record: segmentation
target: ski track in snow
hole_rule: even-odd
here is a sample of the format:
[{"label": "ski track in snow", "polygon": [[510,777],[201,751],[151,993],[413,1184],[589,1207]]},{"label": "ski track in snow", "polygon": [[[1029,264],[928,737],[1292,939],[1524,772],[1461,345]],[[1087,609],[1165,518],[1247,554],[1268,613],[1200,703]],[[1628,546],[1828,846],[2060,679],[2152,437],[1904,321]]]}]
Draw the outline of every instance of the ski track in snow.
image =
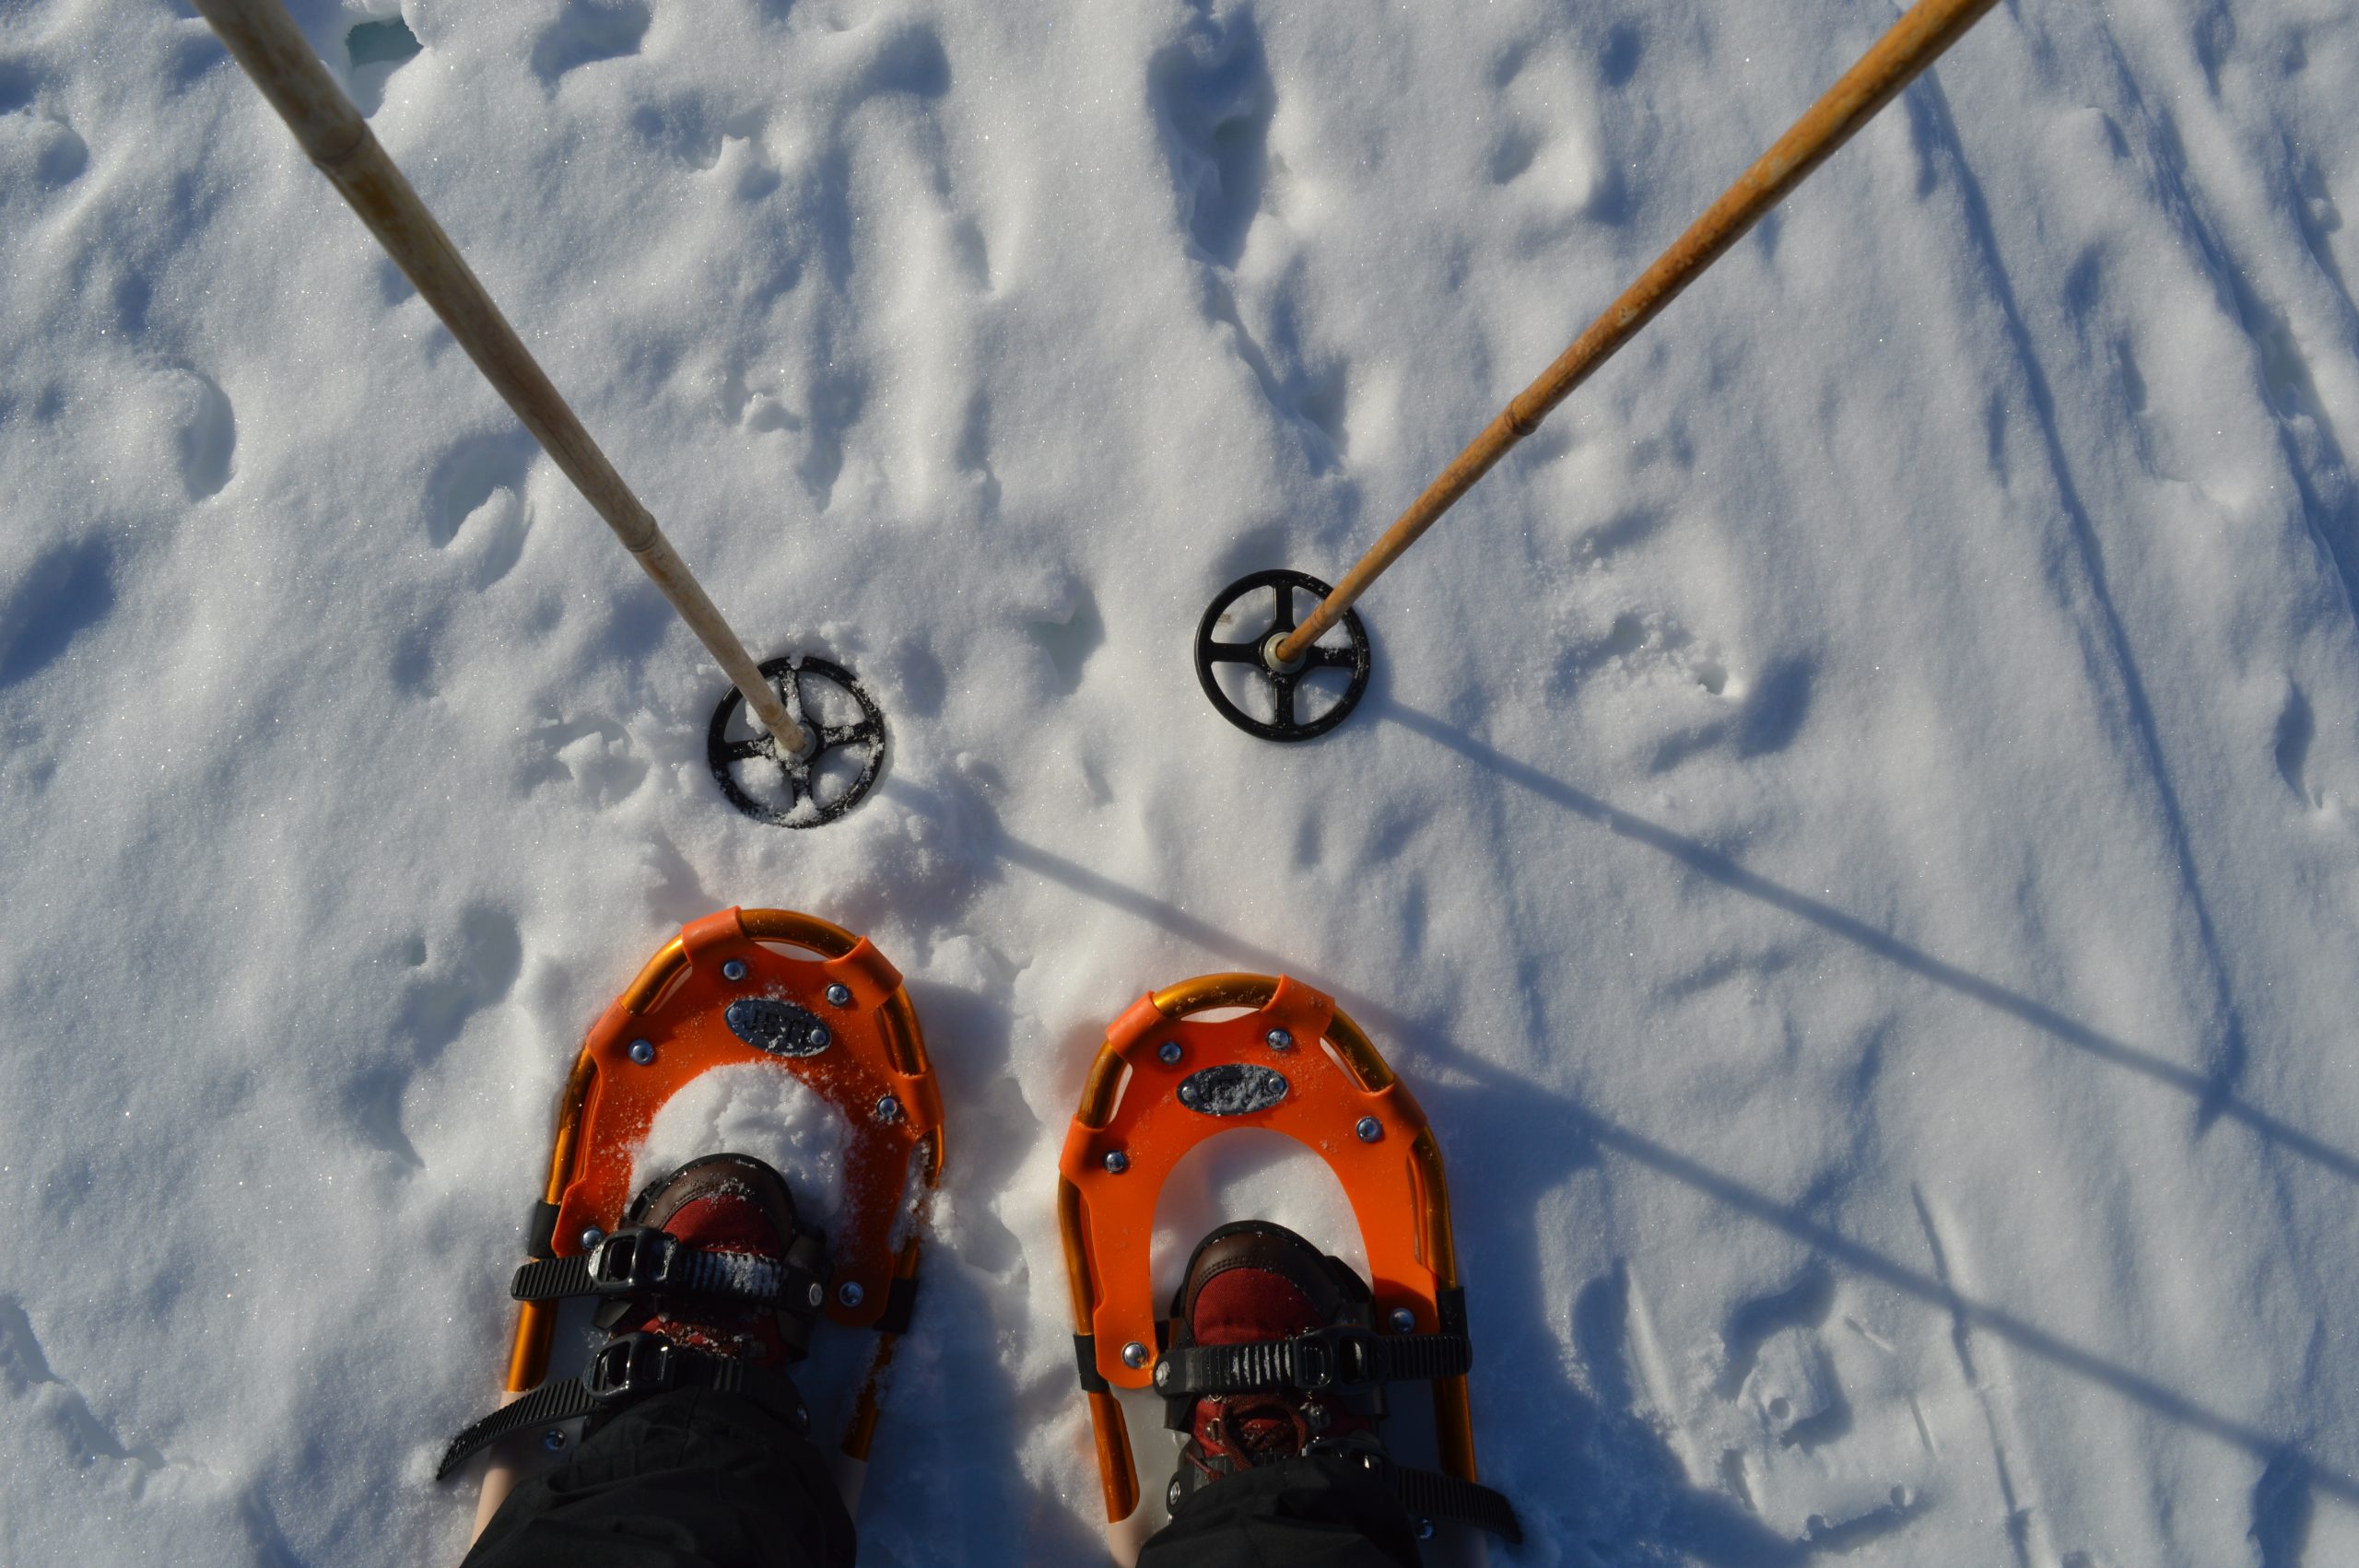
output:
[{"label": "ski track in snow", "polygon": [[[1211,969],[1286,970],[1333,993],[1408,1076],[1443,1139],[1472,1287],[1478,1451],[1532,1532],[1512,1562],[2307,1566],[2359,1560],[2359,1373],[2342,1342],[2359,1231],[2359,1092],[2348,1065],[2359,897],[2359,40],[2341,0],[2001,7],[1520,448],[1364,601],[1379,663],[1360,714],[1316,745],[1264,747],[1214,718],[1182,657],[1203,604],[1241,573],[1280,564],[1332,578],[1458,447],[1872,40],[1896,7],[1523,0],[1382,13],[1221,0],[966,9],[926,0],[299,0],[297,17],[534,350],[755,645],[847,662],[885,704],[895,749],[872,802],[820,833],[762,829],[721,806],[701,752],[720,679],[183,5],[28,0],[0,14],[0,1001],[14,1023],[1,1073],[0,1562],[455,1562],[473,1503],[428,1479],[441,1441],[490,1398],[550,1109],[582,1029],[679,923],[730,903],[798,907],[867,933],[906,975],[949,1101],[951,1163],[917,1325],[897,1361],[863,1511],[863,1562],[1096,1562],[1097,1504],[1052,1210],[1055,1153],[1102,1026],[1143,989]],[[1251,1150],[1204,1188],[1335,1214]]]}]

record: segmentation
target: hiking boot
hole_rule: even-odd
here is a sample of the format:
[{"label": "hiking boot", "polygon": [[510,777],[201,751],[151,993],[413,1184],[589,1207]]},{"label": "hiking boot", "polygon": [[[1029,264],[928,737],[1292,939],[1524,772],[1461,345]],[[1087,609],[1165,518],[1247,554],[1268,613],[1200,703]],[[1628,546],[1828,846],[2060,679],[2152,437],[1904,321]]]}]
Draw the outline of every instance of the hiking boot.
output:
[{"label": "hiking boot", "polygon": [[597,1316],[598,1326],[616,1333],[654,1333],[678,1346],[743,1360],[749,1367],[778,1368],[804,1357],[823,1299],[816,1282],[806,1286],[806,1297],[767,1305],[732,1300],[714,1289],[792,1274],[815,1281],[825,1274],[824,1239],[817,1232],[802,1230],[788,1184],[776,1169],[751,1156],[722,1153],[699,1157],[647,1185],[627,1210],[624,1224],[669,1234],[679,1246],[699,1254],[669,1287],[606,1304]]},{"label": "hiking boot", "polygon": [[[1170,1348],[1238,1346],[1291,1340],[1330,1328],[1372,1331],[1374,1306],[1367,1283],[1338,1258],[1322,1253],[1295,1232],[1268,1222],[1244,1221],[1222,1225],[1206,1236],[1192,1255],[1171,1310]],[[1313,1390],[1284,1386],[1241,1393],[1171,1396],[1167,1398],[1167,1426],[1190,1434],[1166,1499],[1169,1507],[1224,1476],[1314,1452],[1357,1453],[1380,1460],[1385,1451],[1377,1429],[1387,1410],[1380,1382]]]},{"label": "hiking boot", "polygon": [[607,1334],[579,1377],[547,1381],[465,1428],[447,1446],[436,1474],[446,1478],[475,1453],[516,1431],[586,1417],[585,1434],[644,1398],[686,1388],[744,1396],[803,1433],[810,1413],[785,1366],[804,1357],[825,1300],[825,1238],[800,1226],[790,1189],[776,1169],[747,1155],[716,1153],[692,1161],[649,1185],[628,1207],[622,1226],[580,1253],[560,1257],[545,1251],[518,1269],[510,1293],[522,1302],[597,1298],[593,1322]]}]

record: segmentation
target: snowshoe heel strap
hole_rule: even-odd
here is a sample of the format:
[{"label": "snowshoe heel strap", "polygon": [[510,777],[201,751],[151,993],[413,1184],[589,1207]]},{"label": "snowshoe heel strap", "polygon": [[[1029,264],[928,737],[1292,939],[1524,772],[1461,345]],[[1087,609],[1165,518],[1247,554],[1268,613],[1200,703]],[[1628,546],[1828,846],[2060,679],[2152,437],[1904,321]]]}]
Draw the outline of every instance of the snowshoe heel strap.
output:
[{"label": "snowshoe heel strap", "polygon": [[746,1253],[714,1251],[687,1245],[658,1228],[637,1226],[616,1231],[586,1252],[569,1257],[534,1259],[520,1266],[511,1285],[511,1297],[525,1302],[585,1297],[625,1299],[650,1295],[686,1296],[774,1307],[795,1313],[816,1312],[824,1301],[824,1282],[806,1265],[816,1247],[805,1247],[799,1236],[783,1260]]},{"label": "snowshoe heel strap", "polygon": [[808,1432],[808,1407],[790,1376],[780,1369],[752,1366],[742,1359],[682,1346],[661,1335],[643,1331],[617,1335],[600,1347],[581,1377],[545,1385],[469,1425],[451,1441],[437,1468],[436,1480],[445,1480],[475,1453],[514,1432],[617,1409],[651,1396],[681,1388],[698,1388],[745,1395],[801,1432]]},{"label": "snowshoe heel strap", "polygon": [[1424,1521],[1440,1520],[1471,1525],[1498,1536],[1511,1544],[1520,1544],[1524,1537],[1510,1500],[1497,1491],[1469,1480],[1436,1470],[1395,1464],[1380,1451],[1315,1440],[1305,1451],[1305,1457],[1335,1457],[1367,1471],[1390,1491],[1412,1515]]},{"label": "snowshoe heel strap", "polygon": [[1158,1357],[1154,1375],[1155,1388],[1165,1396],[1215,1396],[1281,1390],[1320,1391],[1354,1389],[1393,1381],[1427,1381],[1466,1375],[1473,1363],[1470,1340],[1459,1333],[1380,1336],[1353,1325],[1334,1325],[1286,1339],[1214,1346],[1176,1345]]},{"label": "snowshoe heel strap", "polygon": [[1524,1537],[1510,1500],[1495,1489],[1437,1470],[1385,1464],[1383,1479],[1406,1508],[1414,1516],[1468,1524],[1494,1534],[1511,1544],[1520,1544]]}]

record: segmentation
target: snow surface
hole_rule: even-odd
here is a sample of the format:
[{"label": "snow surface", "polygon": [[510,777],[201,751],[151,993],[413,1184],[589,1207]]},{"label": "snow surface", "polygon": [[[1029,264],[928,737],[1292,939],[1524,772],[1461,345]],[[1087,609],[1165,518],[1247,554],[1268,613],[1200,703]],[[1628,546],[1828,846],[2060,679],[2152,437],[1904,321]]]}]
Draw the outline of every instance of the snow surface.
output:
[{"label": "snow surface", "polygon": [[704,1153],[724,1149],[762,1159],[787,1176],[794,1197],[799,1220],[833,1236],[838,1232],[843,1199],[842,1158],[849,1130],[844,1120],[798,1080],[759,1060],[710,1070],[691,1081],[661,1106],[634,1154],[631,1188],[635,1193]]},{"label": "snow surface", "polygon": [[1089,1562],[1097,1515],[1051,1203],[1054,1156],[1099,1029],[1143,989],[1213,968],[1285,969],[1336,994],[1411,1079],[1444,1138],[1473,1291],[1479,1448],[1531,1525],[1526,1563],[2339,1564],[2359,1562],[2358,1245],[2359,504],[2341,439],[2359,426],[2359,36],[2349,0],[2003,6],[1523,446],[1365,601],[1379,665],[1364,710],[1323,743],[1273,748],[1217,720],[1183,658],[1203,605],[1247,569],[1341,570],[1429,475],[1892,19],[1890,3],[948,4],[944,0],[408,0],[417,53],[387,51],[390,0],[299,8],[390,148],[757,651],[813,650],[858,669],[894,726],[880,793],[824,831],[768,829],[722,809],[700,754],[719,677],[182,6],[8,0],[0,15],[0,1561],[379,1563],[454,1561],[473,1503],[428,1479],[442,1439],[490,1398],[511,1319],[500,1293],[581,1032],[678,923],[732,902],[801,907],[867,932],[907,975],[950,1098],[952,1163],[919,1327],[898,1365],[862,1512],[869,1562]]}]

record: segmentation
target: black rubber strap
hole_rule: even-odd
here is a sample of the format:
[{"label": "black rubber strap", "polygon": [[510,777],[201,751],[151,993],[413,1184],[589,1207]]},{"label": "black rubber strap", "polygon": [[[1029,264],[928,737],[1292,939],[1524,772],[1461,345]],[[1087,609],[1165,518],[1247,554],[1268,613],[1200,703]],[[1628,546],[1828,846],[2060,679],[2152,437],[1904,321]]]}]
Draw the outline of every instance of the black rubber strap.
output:
[{"label": "black rubber strap", "polygon": [[872,1328],[879,1334],[896,1336],[908,1332],[912,1322],[918,1280],[913,1276],[896,1276],[889,1287],[885,1309]]},{"label": "black rubber strap", "polygon": [[1076,1366],[1080,1386],[1086,1393],[1109,1393],[1111,1386],[1097,1368],[1095,1335],[1074,1335],[1074,1340]]},{"label": "black rubber strap", "polygon": [[1382,1469],[1383,1479],[1413,1515],[1470,1524],[1497,1535],[1509,1543],[1520,1544],[1524,1537],[1512,1505],[1503,1494],[1486,1486],[1439,1471],[1387,1464]]},{"label": "black rubber strap", "polygon": [[534,1258],[546,1258],[554,1256],[555,1228],[560,1214],[559,1205],[537,1200],[534,1205],[528,1222],[526,1255]]},{"label": "black rubber strap", "polygon": [[1173,1348],[1157,1359],[1154,1380],[1156,1392],[1168,1396],[1236,1394],[1286,1389],[1309,1391],[1359,1387],[1385,1382],[1432,1380],[1465,1375],[1472,1366],[1472,1345],[1463,1334],[1379,1336],[1357,1328],[1332,1327],[1288,1339],[1218,1346],[1190,1345]]},{"label": "black rubber strap", "polygon": [[474,1454],[514,1432],[534,1425],[553,1424],[590,1413],[599,1405],[576,1378],[545,1385],[465,1427],[449,1444],[437,1468],[436,1480],[447,1479]]},{"label": "black rubber strap", "polygon": [[605,1237],[587,1252],[563,1258],[535,1259],[520,1266],[511,1282],[511,1296],[526,1302],[583,1297],[612,1299],[662,1293],[809,1311],[817,1307],[825,1291],[816,1275],[780,1259],[751,1254],[707,1250],[684,1244],[662,1230],[634,1226]]},{"label": "black rubber strap", "polygon": [[437,1469],[436,1480],[445,1480],[475,1453],[518,1430],[563,1422],[678,1388],[702,1388],[746,1395],[803,1431],[808,1429],[808,1410],[792,1378],[782,1370],[752,1366],[743,1359],[693,1349],[651,1332],[633,1332],[615,1337],[599,1349],[581,1377],[545,1385],[469,1425],[451,1441]]}]

